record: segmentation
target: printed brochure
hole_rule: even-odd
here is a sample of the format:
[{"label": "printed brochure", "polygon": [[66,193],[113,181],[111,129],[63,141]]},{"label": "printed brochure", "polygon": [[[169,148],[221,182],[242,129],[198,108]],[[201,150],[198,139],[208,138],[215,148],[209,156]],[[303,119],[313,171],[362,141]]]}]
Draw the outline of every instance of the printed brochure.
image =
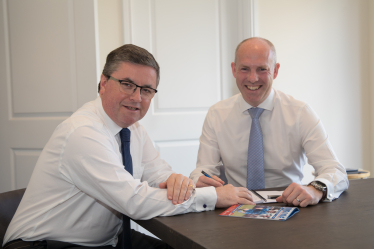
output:
[{"label": "printed brochure", "polygon": [[286,220],[294,215],[300,211],[297,207],[286,207],[276,206],[254,205],[241,205],[237,204],[232,206],[219,215],[224,216],[232,217],[251,218],[257,219],[276,220]]}]

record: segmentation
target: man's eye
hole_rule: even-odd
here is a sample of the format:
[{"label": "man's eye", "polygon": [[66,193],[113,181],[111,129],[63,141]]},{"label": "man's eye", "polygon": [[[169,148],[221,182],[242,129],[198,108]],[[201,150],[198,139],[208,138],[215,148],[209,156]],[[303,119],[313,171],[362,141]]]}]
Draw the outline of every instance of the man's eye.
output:
[{"label": "man's eye", "polygon": [[149,94],[153,91],[152,90],[147,88],[144,88],[142,89],[144,93]]},{"label": "man's eye", "polygon": [[133,86],[133,84],[126,82],[122,82],[122,85],[125,87],[129,87],[129,88]]}]

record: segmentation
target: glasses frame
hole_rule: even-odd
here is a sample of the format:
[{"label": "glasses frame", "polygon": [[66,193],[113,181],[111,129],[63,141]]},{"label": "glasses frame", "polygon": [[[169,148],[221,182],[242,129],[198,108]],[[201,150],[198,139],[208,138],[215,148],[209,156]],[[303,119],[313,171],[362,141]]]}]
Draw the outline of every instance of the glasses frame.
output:
[{"label": "glasses frame", "polygon": [[[140,86],[132,82],[128,82],[127,80],[120,80],[115,78],[111,76],[105,76],[109,79],[111,79],[120,83],[120,84],[124,84],[121,82],[126,82],[132,84],[136,86],[133,92],[134,93],[138,87],[139,89],[140,87],[140,94],[141,96],[141,91],[143,88],[146,89],[151,89],[155,91],[155,95],[158,91],[159,90],[146,86]],[[154,96],[153,94],[152,99]]]}]

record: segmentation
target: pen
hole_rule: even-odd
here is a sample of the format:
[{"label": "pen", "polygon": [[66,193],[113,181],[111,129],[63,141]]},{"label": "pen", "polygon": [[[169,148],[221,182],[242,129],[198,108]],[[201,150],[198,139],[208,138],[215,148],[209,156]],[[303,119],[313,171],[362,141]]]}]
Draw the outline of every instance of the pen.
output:
[{"label": "pen", "polygon": [[261,199],[266,202],[268,201],[262,196],[254,190],[249,190],[252,192]]},{"label": "pen", "polygon": [[207,173],[202,170],[201,173],[207,177],[212,178],[210,179],[215,179],[213,178]]},{"label": "pen", "polygon": [[219,181],[215,179],[207,173],[206,172],[202,170],[201,173],[205,176],[214,180],[221,184],[222,186],[225,184],[223,184]]}]

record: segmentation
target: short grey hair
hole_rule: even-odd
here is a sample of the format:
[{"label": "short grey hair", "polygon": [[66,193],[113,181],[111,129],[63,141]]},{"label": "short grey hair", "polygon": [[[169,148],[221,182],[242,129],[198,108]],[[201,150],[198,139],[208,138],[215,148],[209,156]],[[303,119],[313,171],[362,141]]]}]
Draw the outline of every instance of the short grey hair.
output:
[{"label": "short grey hair", "polygon": [[248,38],[239,43],[237,47],[236,46],[235,55],[235,65],[237,61],[237,53],[241,45],[247,41],[251,40],[255,40],[256,39],[261,40],[265,42],[269,45],[271,50],[273,53],[273,60],[274,66],[275,66],[277,62],[277,58],[275,46],[274,47],[273,43],[268,40],[264,38],[258,37],[250,37],[252,38]]},{"label": "short grey hair", "polygon": [[[129,62],[135,64],[143,65],[151,67],[155,69],[157,76],[156,87],[158,86],[160,78],[160,68],[157,62],[151,53],[150,53],[145,49],[135,45],[131,44],[126,44],[109,53],[106,59],[106,62],[102,74],[107,77],[111,76],[111,74],[117,70],[119,65],[123,62]],[[98,86],[98,90],[100,93],[100,82]]]}]

